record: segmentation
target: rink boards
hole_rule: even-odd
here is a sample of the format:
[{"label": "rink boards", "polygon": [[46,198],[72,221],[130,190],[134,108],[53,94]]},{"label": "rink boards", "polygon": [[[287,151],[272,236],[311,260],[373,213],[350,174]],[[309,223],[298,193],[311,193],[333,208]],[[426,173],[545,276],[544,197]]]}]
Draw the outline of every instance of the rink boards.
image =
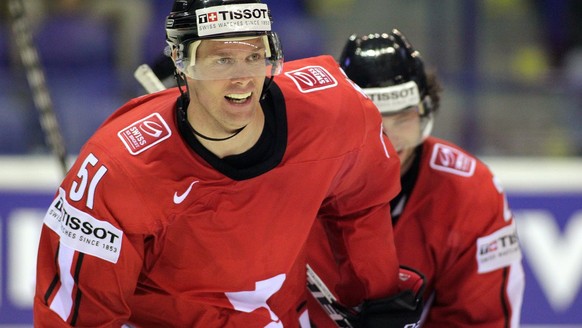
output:
[{"label": "rink boards", "polygon": [[[518,159],[490,159],[485,160],[505,186],[510,204],[518,223],[520,241],[524,255],[524,266],[527,280],[522,315],[522,327],[582,327],[582,261],[582,160]],[[32,298],[34,294],[34,277],[36,250],[42,219],[60,180],[60,171],[55,160],[43,157],[11,158],[0,158],[0,326],[4,327],[20,325],[30,326],[32,322]]]}]

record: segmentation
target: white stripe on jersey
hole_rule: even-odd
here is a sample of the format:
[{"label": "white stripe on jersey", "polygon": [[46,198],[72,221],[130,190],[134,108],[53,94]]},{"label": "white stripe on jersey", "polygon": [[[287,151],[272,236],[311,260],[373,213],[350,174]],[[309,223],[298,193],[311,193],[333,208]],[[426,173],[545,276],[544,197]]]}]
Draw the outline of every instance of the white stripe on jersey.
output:
[{"label": "white stripe on jersey", "polygon": [[50,305],[50,309],[57,313],[65,322],[70,314],[72,309],[73,303],[72,291],[75,283],[73,278],[70,272],[75,251],[67,246],[61,243],[59,249],[58,262],[61,269],[60,275],[61,285],[55,297]]}]

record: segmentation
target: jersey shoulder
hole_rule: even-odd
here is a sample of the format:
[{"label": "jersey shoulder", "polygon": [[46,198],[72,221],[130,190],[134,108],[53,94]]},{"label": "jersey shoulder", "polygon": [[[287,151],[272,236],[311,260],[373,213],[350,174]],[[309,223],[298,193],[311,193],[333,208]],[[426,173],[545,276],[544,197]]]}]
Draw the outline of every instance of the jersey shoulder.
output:
[{"label": "jersey shoulder", "polygon": [[[318,56],[289,62],[285,64],[285,70],[275,78],[275,82],[280,89],[284,98],[289,125],[290,135],[296,127],[302,134],[315,139],[320,139],[328,137],[338,140],[346,139],[344,148],[359,147],[364,140],[355,136],[362,136],[372,129],[377,130],[381,124],[381,118],[378,111],[370,99],[354,84],[348,79],[339,66],[331,56]],[[348,135],[355,138],[344,138]],[[322,134],[322,130],[330,133]],[[331,144],[335,142],[328,140]]]},{"label": "jersey shoulder", "polygon": [[462,148],[450,142],[434,137],[430,137],[423,143],[423,167],[433,175],[437,175],[446,179],[450,179],[462,184],[471,183],[477,183],[484,179],[490,179],[492,174],[488,167],[481,161],[473,155]]},{"label": "jersey shoulder", "polygon": [[[423,144],[419,175],[412,194],[411,203],[419,204],[418,211],[422,211],[426,216],[425,220],[441,225],[446,226],[448,231],[456,231],[459,236],[471,236],[475,237],[485,235],[507,225],[512,219],[502,187],[488,167],[476,157],[457,145],[434,137],[428,137]],[[422,204],[428,206],[421,209]]]},{"label": "jersey shoulder", "polygon": [[[482,224],[487,224],[486,220],[496,217],[502,210],[504,198],[502,187],[489,169],[482,161],[455,144],[430,136],[423,144],[423,149],[418,180],[415,187],[415,191],[424,198],[438,198],[434,209],[448,214],[439,217],[447,217],[469,230],[476,229]],[[463,216],[462,220],[457,221],[457,216]]]},{"label": "jersey shoulder", "polygon": [[479,272],[488,272],[508,265],[521,258],[517,242],[515,222],[502,186],[487,165],[461,147],[447,141],[430,136],[423,144],[423,152],[419,177],[415,188],[417,204],[429,204],[422,210],[431,223],[437,223],[445,227],[447,233],[457,238],[449,238],[452,246],[474,245],[479,251],[476,257]]},{"label": "jersey shoulder", "polygon": [[71,202],[77,209],[100,219],[115,222],[126,231],[136,231],[143,227],[150,232],[160,226],[158,220],[163,217],[163,209],[154,206],[160,197],[173,194],[173,189],[169,191],[163,182],[174,172],[169,169],[168,163],[181,163],[177,158],[177,154],[183,146],[177,130],[173,113],[178,92],[169,90],[161,93],[133,99],[116,111],[107,119],[82,148],[76,161],[61,186],[68,194],[86,185],[94,189],[82,197],[91,197],[89,207],[84,200]]},{"label": "jersey shoulder", "polygon": [[339,66],[331,56],[318,56],[289,62],[285,64],[285,69],[280,75],[276,77],[275,81],[282,91],[287,103],[293,106],[293,110],[307,110],[331,117],[336,113],[344,115],[359,115],[358,108],[362,106],[362,102],[368,103],[369,99],[355,84],[348,79]]},{"label": "jersey shoulder", "polygon": [[154,94],[142,96],[131,100],[117,110],[105,121],[88,141],[86,147],[97,147],[102,148],[116,158],[135,157],[153,149],[164,143],[170,142],[172,138],[178,135],[175,123],[174,112],[176,101],[179,95],[176,89],[171,89]]}]

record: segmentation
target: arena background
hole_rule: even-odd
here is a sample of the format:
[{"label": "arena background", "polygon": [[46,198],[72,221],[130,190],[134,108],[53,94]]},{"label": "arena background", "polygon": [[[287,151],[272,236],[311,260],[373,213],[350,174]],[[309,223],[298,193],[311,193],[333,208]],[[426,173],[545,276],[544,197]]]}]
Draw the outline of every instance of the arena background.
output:
[{"label": "arena background", "polygon": [[[385,32],[397,26],[422,53],[428,67],[436,69],[444,88],[441,111],[437,117],[434,135],[456,142],[488,163],[506,187],[511,207],[517,217],[527,279],[522,321],[524,327],[582,327],[582,298],[580,294],[582,280],[582,199],[582,53],[581,2],[564,0],[285,0],[264,1],[272,8],[287,60],[326,53],[337,58],[344,42],[351,33]],[[131,75],[139,63],[158,64],[164,46],[163,21],[171,6],[172,0],[91,0],[24,0],[33,23],[32,27],[55,109],[69,153],[74,156],[80,147],[106,117],[129,98],[145,93]],[[0,6],[0,326],[31,326],[31,302],[34,285],[34,265],[38,233],[43,216],[62,175],[56,160],[49,155],[22,68],[9,32],[9,22],[4,0]]]}]

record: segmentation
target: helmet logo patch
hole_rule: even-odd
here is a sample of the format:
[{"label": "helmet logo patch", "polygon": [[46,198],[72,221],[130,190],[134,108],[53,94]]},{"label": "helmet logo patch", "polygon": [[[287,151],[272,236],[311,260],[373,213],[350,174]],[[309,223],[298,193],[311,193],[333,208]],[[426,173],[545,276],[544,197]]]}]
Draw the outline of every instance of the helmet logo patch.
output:
[{"label": "helmet logo patch", "polygon": [[118,136],[132,155],[136,155],[150,148],[168,138],[171,136],[171,131],[167,124],[158,113],[154,113],[141,120],[135,122],[118,132]]},{"label": "helmet logo patch", "polygon": [[380,111],[382,113],[391,113],[399,111],[411,106],[415,106],[419,104],[420,100],[419,89],[417,85],[413,80],[405,83],[393,86],[378,88],[366,88],[364,90],[368,97],[373,101]]},{"label": "helmet logo patch", "polygon": [[436,170],[446,172],[465,177],[469,177],[473,175],[476,165],[476,159],[455,148],[450,147],[442,144],[436,143],[430,161],[430,167]]},{"label": "helmet logo patch", "polygon": [[338,82],[326,69],[320,66],[307,66],[297,70],[291,71],[285,73],[296,85],[302,93],[306,93],[331,88],[337,86]]},{"label": "helmet logo patch", "polygon": [[258,4],[245,4],[217,6],[196,10],[196,14],[198,34],[200,37],[217,35],[231,33],[258,32],[267,31],[271,31],[271,23],[268,12],[268,8],[266,4]]}]

